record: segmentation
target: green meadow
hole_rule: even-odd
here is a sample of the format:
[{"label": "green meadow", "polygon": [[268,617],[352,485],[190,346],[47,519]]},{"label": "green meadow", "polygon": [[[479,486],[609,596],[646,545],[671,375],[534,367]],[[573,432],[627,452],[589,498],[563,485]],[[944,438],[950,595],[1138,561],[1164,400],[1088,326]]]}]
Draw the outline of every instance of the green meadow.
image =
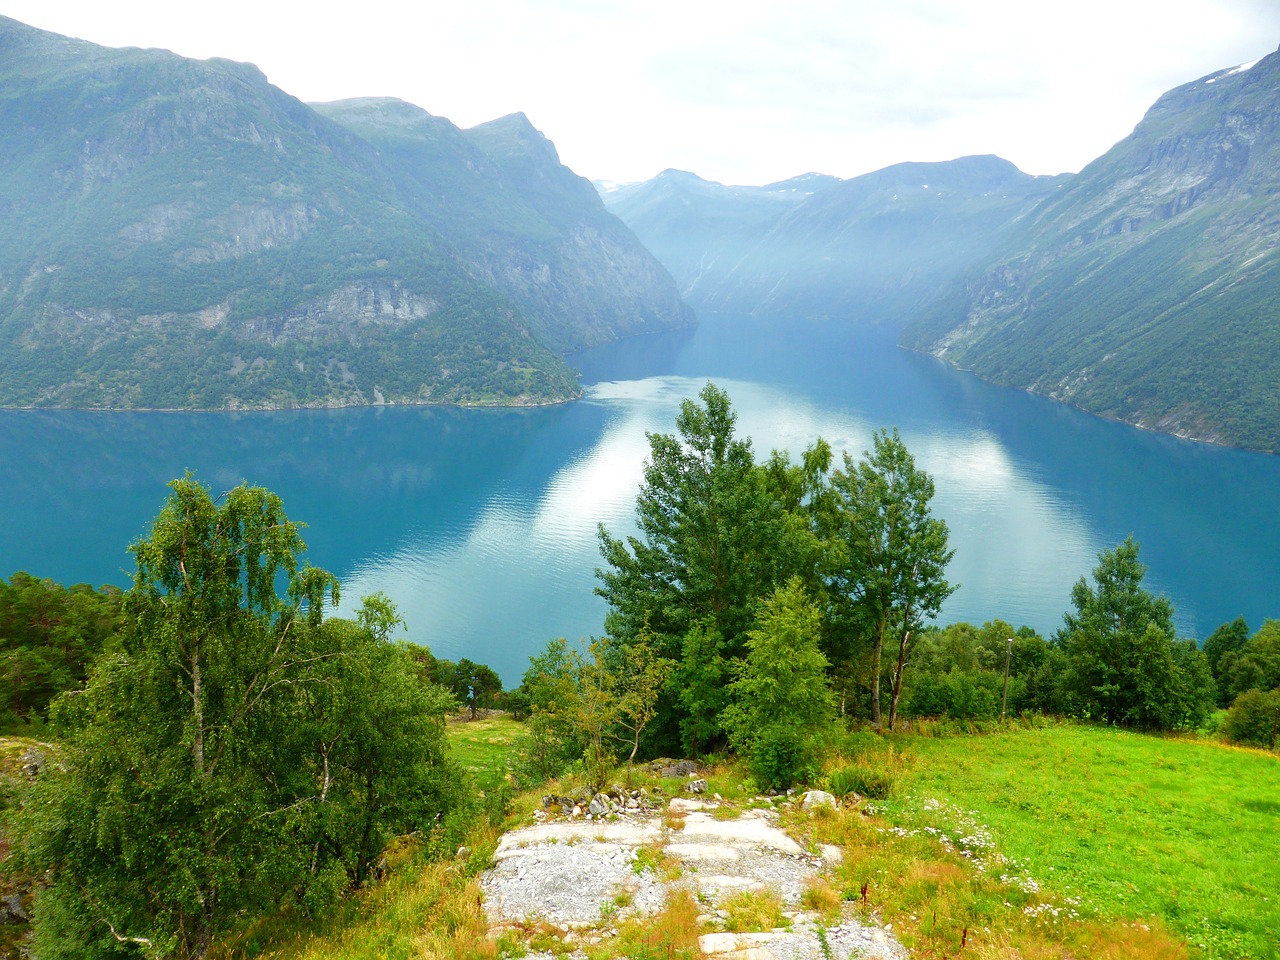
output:
[{"label": "green meadow", "polygon": [[987,827],[997,849],[1046,892],[1072,900],[1081,916],[1139,920],[1156,918],[1206,957],[1264,959],[1280,955],[1280,757],[1199,740],[1162,738],[1091,727],[1063,726],[986,735],[940,738],[910,737],[900,743],[913,757],[890,816],[968,819]]}]

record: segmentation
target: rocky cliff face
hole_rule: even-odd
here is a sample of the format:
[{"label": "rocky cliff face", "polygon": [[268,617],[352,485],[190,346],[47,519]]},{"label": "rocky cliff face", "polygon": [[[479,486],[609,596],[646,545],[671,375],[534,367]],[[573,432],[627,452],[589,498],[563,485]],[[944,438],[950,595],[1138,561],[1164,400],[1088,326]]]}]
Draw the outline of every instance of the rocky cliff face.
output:
[{"label": "rocky cliff face", "polygon": [[[309,107],[271,85],[256,67],[219,60],[195,62],[158,50],[111,50],[0,20],[0,337],[17,349],[0,352],[0,404],[212,406],[333,403],[335,396],[325,378],[299,381],[298,370],[345,364],[337,399],[351,400],[350,382],[362,383],[361,396],[491,402],[563,399],[577,394],[575,379],[555,353],[624,335],[691,322],[669,276],[600,202],[590,186],[561,165],[551,143],[520,115],[465,132],[408,104],[386,99]],[[258,357],[256,385],[223,383],[215,374],[193,381],[190,370],[237,370],[236,357]],[[402,337],[431,340],[442,354],[407,366],[420,351],[395,342]]]},{"label": "rocky cliff face", "polygon": [[1280,447],[1280,205],[1280,53],[1253,64],[1221,71],[1165,93],[1128,137],[1040,205],[993,260],[970,280],[965,290],[908,333],[905,341],[997,382],[1043,393],[1098,413],[1178,435],[1275,451]]}]

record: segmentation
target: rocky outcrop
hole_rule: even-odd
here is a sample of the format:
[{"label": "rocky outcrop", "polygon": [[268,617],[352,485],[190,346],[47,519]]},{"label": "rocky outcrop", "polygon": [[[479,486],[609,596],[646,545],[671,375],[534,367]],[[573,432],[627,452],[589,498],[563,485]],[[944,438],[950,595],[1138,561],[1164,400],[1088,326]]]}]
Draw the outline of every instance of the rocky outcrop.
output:
[{"label": "rocky outcrop", "polygon": [[[565,813],[551,815],[540,809],[536,824],[504,834],[493,856],[493,866],[481,877],[485,911],[496,933],[504,929],[527,929],[533,922],[557,933],[557,950],[606,948],[627,916],[652,916],[664,908],[675,891],[690,891],[699,905],[697,948],[702,955],[760,960],[818,960],[832,951],[882,960],[899,960],[907,955],[890,931],[855,918],[850,909],[836,923],[803,910],[800,903],[808,883],[838,863],[839,848],[825,846],[816,854],[807,851],[780,827],[779,815],[771,802],[759,797],[745,809],[708,801],[674,798],[661,808],[603,813],[593,822]],[[752,890],[778,896],[786,928],[725,931],[725,904]]]}]

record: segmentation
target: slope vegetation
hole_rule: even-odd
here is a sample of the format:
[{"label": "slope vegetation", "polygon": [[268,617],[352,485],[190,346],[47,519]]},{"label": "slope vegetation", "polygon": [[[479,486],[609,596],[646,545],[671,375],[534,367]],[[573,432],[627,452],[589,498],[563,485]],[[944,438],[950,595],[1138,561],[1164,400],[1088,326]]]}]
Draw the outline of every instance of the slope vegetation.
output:
[{"label": "slope vegetation", "polygon": [[1251,66],[1222,71],[1170,91],[1155,104],[1130,136],[1089,166],[1029,216],[996,258],[906,335],[906,345],[932,353],[992,381],[1041,393],[1103,415],[1174,434],[1275,452],[1280,449],[1280,211],[1280,55],[1274,53]]},{"label": "slope vegetation", "polygon": [[160,50],[108,49],[0,20],[0,276],[0,404],[99,407],[248,407],[383,402],[536,402],[574,397],[578,385],[558,352],[627,334],[686,323],[691,318],[662,269],[602,206],[589,185],[560,164],[553,146],[520,115],[467,131],[398,101],[364,101],[311,108],[270,84],[257,67],[221,60],[191,61]]}]

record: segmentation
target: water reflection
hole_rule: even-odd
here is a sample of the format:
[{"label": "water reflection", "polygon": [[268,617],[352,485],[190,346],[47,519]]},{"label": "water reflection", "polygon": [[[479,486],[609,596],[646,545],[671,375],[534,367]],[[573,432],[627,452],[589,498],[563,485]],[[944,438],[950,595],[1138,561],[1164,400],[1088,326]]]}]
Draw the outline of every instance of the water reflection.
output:
[{"label": "water reflection", "polygon": [[1243,614],[1253,626],[1280,613],[1273,588],[1280,576],[1280,458],[1240,453],[1143,433],[1025,394],[989,386],[923,357],[898,351],[884,331],[851,329],[836,322],[762,326],[746,320],[712,320],[691,331],[625,341],[575,357],[589,386],[582,402],[533,410],[376,409],[245,414],[102,414],[0,410],[0,573],[26,569],[64,582],[127,583],[127,543],[143,534],[166,496],[165,483],[190,468],[217,492],[245,480],[279,492],[291,517],[308,522],[309,560],[339,575],[348,606],[373,589],[391,594],[407,621],[409,636],[444,656],[489,662],[515,683],[531,655],[556,635],[578,638],[600,633],[604,610],[594,593],[598,522],[619,534],[634,532],[634,500],[648,448],[646,432],[672,432],[679,405],[712,378],[726,389],[759,458],[777,447],[797,455],[819,435],[857,460],[879,426],[897,425],[917,460],[937,481],[935,512],[949,523],[957,553],[948,575],[962,586],[944,609],[944,619],[985,620],[996,616],[1050,633],[1060,624],[1073,581],[1094,567],[1096,555],[1133,533],[1141,543],[1151,586],[1171,596],[1182,632],[1202,637],[1222,622]]},{"label": "water reflection", "polygon": [[[519,676],[529,656],[553,636],[566,634],[575,639],[600,633],[604,607],[592,594],[599,559],[595,527],[602,522],[615,534],[635,533],[634,502],[648,449],[647,432],[672,432],[681,400],[696,396],[705,381],[686,377],[668,376],[600,383],[590,388],[584,402],[606,411],[603,430],[588,450],[561,466],[537,496],[529,499],[498,490],[467,526],[414,538],[386,557],[369,557],[346,579],[349,598],[380,588],[396,598],[407,620],[439,656],[475,658],[496,665],[508,679]],[[936,513],[951,525],[957,556],[949,575],[962,586],[945,609],[946,618],[980,620],[996,616],[1048,630],[1056,624],[1061,602],[1046,603],[1046,597],[1065,598],[1075,577],[1091,566],[1096,538],[1084,517],[1023,472],[993,435],[977,431],[962,434],[931,431],[903,434],[919,463],[937,479]],[[740,433],[751,437],[759,458],[776,448],[797,455],[819,435],[856,459],[870,445],[874,426],[853,412],[823,407],[780,388],[750,381],[720,381],[734,401]]]}]

